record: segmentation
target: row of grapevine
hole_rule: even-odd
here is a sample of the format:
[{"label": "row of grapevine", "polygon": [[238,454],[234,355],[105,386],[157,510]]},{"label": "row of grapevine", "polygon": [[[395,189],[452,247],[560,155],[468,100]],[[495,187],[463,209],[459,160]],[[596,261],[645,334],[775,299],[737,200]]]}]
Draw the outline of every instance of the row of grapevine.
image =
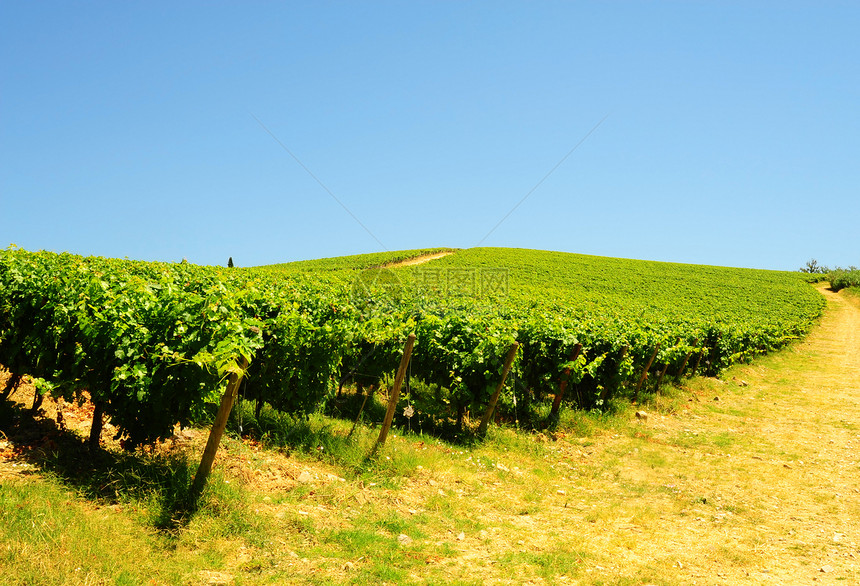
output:
[{"label": "row of grapevine", "polygon": [[[521,343],[516,365],[519,383],[535,401],[556,393],[563,373],[574,388],[568,395],[582,408],[598,407],[626,384],[634,384],[644,366],[654,357],[654,369],[678,373],[694,355],[701,363],[699,371],[714,374],[726,365],[776,348],[806,331],[821,308],[813,296],[799,304],[798,315],[788,321],[751,321],[726,311],[717,318],[672,314],[667,310],[620,311],[591,301],[572,305],[522,286],[515,295],[487,293],[477,297],[443,295],[420,287],[393,288],[378,279],[362,282],[362,295],[355,296],[355,270],[307,271],[222,269],[181,264],[147,263],[10,249],[0,252],[0,362],[15,373],[34,376],[49,393],[71,399],[86,388],[100,413],[107,414],[131,447],[170,435],[175,423],[186,424],[223,391],[227,374],[238,371],[241,360],[247,360],[247,395],[290,413],[310,412],[334,394],[338,382],[348,378],[371,385],[393,370],[408,333],[417,334],[410,375],[425,384],[418,409],[437,419],[482,411],[501,375],[506,352],[514,341]],[[571,361],[572,349],[579,344],[583,350]]]}]

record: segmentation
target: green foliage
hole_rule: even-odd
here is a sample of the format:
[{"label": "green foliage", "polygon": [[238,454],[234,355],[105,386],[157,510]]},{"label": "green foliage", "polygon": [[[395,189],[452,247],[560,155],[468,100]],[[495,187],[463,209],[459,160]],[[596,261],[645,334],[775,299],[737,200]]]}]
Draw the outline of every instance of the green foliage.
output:
[{"label": "green foliage", "polygon": [[830,270],[825,266],[819,265],[816,259],[812,259],[807,262],[805,266],[799,269],[801,272],[813,275],[816,274],[827,274]]},{"label": "green foliage", "polygon": [[245,310],[251,291],[235,290],[230,295],[215,274],[187,264],[168,265],[8,250],[0,253],[0,361],[14,371],[50,381],[51,393],[72,400],[81,390],[88,389],[94,403],[104,410],[128,441],[129,447],[171,435],[174,423],[187,424],[202,408],[205,401],[217,395],[227,374],[238,371],[238,358],[249,358],[262,346],[261,323]]},{"label": "green foliage", "polygon": [[831,284],[831,288],[836,291],[838,291],[850,287],[860,287],[860,270],[854,268],[852,269],[838,269],[831,271],[827,277]]},{"label": "green foliage", "polygon": [[[228,373],[239,373],[243,359],[248,362],[244,394],[290,414],[307,414],[322,406],[342,383],[377,384],[395,371],[408,333],[417,335],[410,371],[418,415],[439,425],[452,418],[461,424],[466,413],[479,416],[500,379],[507,350],[515,340],[521,345],[509,384],[498,405],[500,416],[514,419],[560,390],[562,376],[568,380],[567,398],[583,409],[606,408],[618,393],[632,388],[659,343],[650,378],[665,368],[670,378],[693,370],[714,375],[726,366],[781,347],[806,332],[820,313],[824,300],[795,273],[673,264],[524,250],[483,248],[463,250],[423,266],[376,270],[362,281],[362,269],[442,249],[383,253],[250,269],[140,262],[11,249],[0,251],[0,362],[17,374],[28,374],[42,382],[40,390],[72,400],[85,388],[132,447],[172,434],[173,424],[190,422],[222,394]],[[486,276],[504,277],[503,286],[487,287]],[[582,353],[571,361],[571,350],[581,343]]]}]

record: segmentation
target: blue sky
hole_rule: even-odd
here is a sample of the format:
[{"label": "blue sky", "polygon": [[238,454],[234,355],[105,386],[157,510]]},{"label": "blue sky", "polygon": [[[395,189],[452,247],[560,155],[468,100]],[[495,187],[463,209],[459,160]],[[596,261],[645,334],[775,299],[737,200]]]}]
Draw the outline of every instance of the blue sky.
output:
[{"label": "blue sky", "polygon": [[[440,246],[507,246],[670,261],[794,270],[813,257],[828,265],[860,265],[860,2],[423,2],[0,2],[0,244],[105,256],[224,265],[230,256],[241,266],[377,251]],[[587,135],[586,140],[534,190],[535,186]],[[491,233],[492,228],[532,190],[531,194]]]}]

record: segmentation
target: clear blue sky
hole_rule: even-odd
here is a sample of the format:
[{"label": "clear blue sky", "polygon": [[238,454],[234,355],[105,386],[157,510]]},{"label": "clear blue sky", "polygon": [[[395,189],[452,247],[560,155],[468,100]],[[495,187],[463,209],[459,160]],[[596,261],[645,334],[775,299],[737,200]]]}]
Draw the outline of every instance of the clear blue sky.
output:
[{"label": "clear blue sky", "polygon": [[[860,2],[841,2],[531,2],[426,2],[404,0],[395,2],[0,2],[0,245],[117,257],[224,265],[230,256],[241,266],[377,251],[440,246],[508,246],[671,261],[794,270],[813,257],[828,265],[860,265]],[[487,238],[489,231],[602,120],[602,124]],[[328,193],[269,133],[275,136],[332,194]],[[367,230],[336,202],[343,202]]]}]

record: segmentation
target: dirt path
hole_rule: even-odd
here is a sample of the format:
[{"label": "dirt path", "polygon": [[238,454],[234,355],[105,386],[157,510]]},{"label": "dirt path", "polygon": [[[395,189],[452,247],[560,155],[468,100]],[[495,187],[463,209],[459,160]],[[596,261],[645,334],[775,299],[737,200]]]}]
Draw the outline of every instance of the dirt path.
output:
[{"label": "dirt path", "polygon": [[422,264],[454,254],[454,251],[441,251],[443,252],[432,253],[418,256],[402,261],[383,265],[382,268],[397,268]]}]

